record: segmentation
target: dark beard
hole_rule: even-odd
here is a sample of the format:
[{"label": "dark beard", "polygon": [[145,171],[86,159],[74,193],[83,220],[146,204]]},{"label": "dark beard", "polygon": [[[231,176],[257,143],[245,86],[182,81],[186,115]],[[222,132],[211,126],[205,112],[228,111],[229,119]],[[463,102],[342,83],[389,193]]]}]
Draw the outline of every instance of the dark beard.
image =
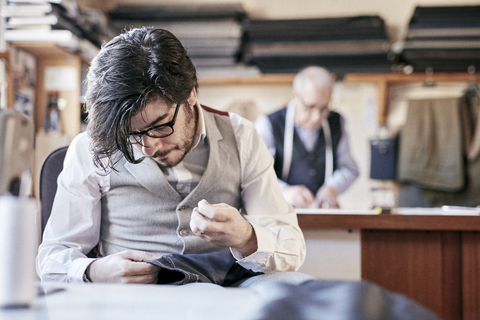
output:
[{"label": "dark beard", "polygon": [[[188,125],[193,121],[194,123],[193,130],[188,130],[184,131],[183,140],[182,146],[176,146],[171,149],[167,151],[155,153],[151,158],[156,161],[160,168],[169,168],[174,167],[183,160],[187,153],[189,152],[193,145],[195,134],[197,132],[198,122],[198,116],[196,107],[194,107],[192,111],[189,107],[184,109],[185,111],[185,121]],[[159,160],[155,160],[161,158],[167,155],[171,152],[177,150],[182,150],[183,154],[179,157],[171,162],[165,163],[159,162]]]}]

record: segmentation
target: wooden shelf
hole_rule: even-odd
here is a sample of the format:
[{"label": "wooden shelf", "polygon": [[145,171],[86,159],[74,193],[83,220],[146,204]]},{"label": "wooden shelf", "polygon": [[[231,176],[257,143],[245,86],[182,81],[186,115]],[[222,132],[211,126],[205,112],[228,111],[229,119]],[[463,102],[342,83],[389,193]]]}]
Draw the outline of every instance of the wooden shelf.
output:
[{"label": "wooden shelf", "polygon": [[343,78],[344,82],[362,83],[366,83],[385,82],[389,84],[403,83],[422,82],[428,81],[441,82],[467,82],[472,80],[472,75],[468,73],[434,73],[430,74],[420,73],[405,74],[397,73],[372,73],[370,74],[346,74]]},{"label": "wooden shelf", "polygon": [[406,74],[396,73],[382,73],[360,74],[347,74],[343,77],[343,81],[353,83],[373,83],[377,85],[378,102],[378,123],[381,125],[386,125],[388,117],[388,94],[389,86],[402,83],[412,83],[416,82],[419,83],[426,82],[424,83],[447,82],[465,82],[476,81],[475,74],[471,74],[464,72],[466,73],[431,73],[433,74],[419,73]]},{"label": "wooden shelf", "polygon": [[66,49],[52,42],[10,42],[11,45],[17,48],[20,48],[25,51],[33,55],[38,58],[62,58],[69,55],[75,55]]},{"label": "wooden shelf", "polygon": [[263,74],[256,76],[249,76],[227,77],[199,77],[198,82],[200,86],[212,86],[235,85],[261,85],[284,84],[292,84],[295,74]]},{"label": "wooden shelf", "polygon": [[[406,74],[398,73],[365,73],[347,74],[343,76],[343,81],[350,83],[372,83],[377,86],[378,102],[378,124],[383,125],[387,124],[388,112],[388,90],[391,85],[403,83],[424,82],[463,82],[476,81],[475,74],[463,73],[431,73],[433,74],[419,73]],[[215,86],[238,85],[279,85],[292,84],[295,74],[263,74],[256,76],[211,77],[201,77],[197,80],[200,86]]]}]

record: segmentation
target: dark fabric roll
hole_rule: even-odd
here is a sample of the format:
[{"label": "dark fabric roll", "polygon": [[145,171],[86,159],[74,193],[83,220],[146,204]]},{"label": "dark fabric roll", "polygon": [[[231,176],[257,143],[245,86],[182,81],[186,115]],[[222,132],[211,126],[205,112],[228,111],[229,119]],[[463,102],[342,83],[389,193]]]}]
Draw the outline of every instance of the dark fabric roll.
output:
[{"label": "dark fabric roll", "polygon": [[212,252],[214,253],[194,254],[171,254],[165,255],[158,259],[148,262],[148,263],[161,267],[158,277],[158,284],[184,285],[190,283],[208,283],[217,284],[223,286],[228,286],[237,281],[261,274],[244,268],[241,265],[237,264],[235,259],[230,252]]}]

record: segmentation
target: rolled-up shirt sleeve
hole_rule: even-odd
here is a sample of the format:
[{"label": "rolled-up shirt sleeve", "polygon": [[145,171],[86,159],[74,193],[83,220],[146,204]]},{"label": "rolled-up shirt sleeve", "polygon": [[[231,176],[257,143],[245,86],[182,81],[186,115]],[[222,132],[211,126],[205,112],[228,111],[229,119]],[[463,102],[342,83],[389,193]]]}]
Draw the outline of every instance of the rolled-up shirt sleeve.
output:
[{"label": "rolled-up shirt sleeve", "polygon": [[103,189],[108,188],[108,176],[96,174],[98,170],[94,165],[90,157],[82,157],[91,161],[81,161],[74,155],[90,153],[89,141],[86,134],[81,134],[72,141],[67,152],[64,164],[64,169],[58,177],[57,190],[51,214],[52,219],[49,219],[45,228],[42,242],[39,247],[36,262],[37,273],[42,281],[81,282],[86,268],[94,260],[85,256],[99,243],[99,238],[101,214],[101,198]]},{"label": "rolled-up shirt sleeve", "polygon": [[254,125],[249,121],[232,114],[231,117],[239,151],[242,171],[242,189],[241,194],[244,205],[242,209],[245,218],[253,227],[256,233],[258,250],[249,256],[244,257],[238,252],[232,250],[240,265],[257,272],[291,271],[298,270],[305,260],[305,241],[299,225],[294,208],[286,202],[280,189],[273,167],[273,160],[262,138],[256,130]]}]

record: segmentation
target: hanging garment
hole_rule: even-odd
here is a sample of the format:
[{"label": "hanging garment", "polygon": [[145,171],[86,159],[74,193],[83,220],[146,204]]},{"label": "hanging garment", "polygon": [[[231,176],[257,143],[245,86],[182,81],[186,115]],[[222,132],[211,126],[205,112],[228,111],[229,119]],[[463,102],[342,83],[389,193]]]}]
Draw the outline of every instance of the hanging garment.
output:
[{"label": "hanging garment", "polygon": [[423,188],[435,190],[453,192],[461,190],[465,185],[465,178],[463,158],[462,129],[458,103],[458,98],[442,98],[440,99],[422,99],[409,101],[406,123],[400,135],[398,177],[401,182],[407,182],[416,184]]},{"label": "hanging garment", "polygon": [[471,85],[465,92],[460,101],[460,106],[463,116],[466,116],[468,120],[467,121],[463,121],[465,125],[464,132],[464,138],[466,150],[467,157],[469,161],[474,161],[480,154],[480,89],[475,85]]}]

